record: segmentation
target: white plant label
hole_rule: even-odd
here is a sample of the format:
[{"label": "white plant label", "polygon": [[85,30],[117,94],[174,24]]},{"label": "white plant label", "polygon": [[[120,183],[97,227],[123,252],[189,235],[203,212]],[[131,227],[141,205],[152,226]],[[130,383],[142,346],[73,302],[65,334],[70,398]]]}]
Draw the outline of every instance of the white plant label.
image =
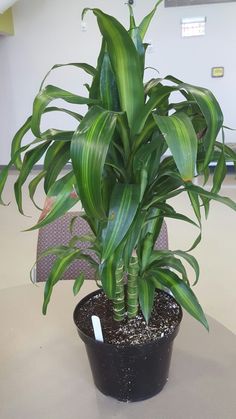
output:
[{"label": "white plant label", "polygon": [[92,322],[94,333],[95,338],[97,341],[104,342],[102,330],[101,325],[100,318],[97,316],[94,315],[91,317],[92,321]]}]

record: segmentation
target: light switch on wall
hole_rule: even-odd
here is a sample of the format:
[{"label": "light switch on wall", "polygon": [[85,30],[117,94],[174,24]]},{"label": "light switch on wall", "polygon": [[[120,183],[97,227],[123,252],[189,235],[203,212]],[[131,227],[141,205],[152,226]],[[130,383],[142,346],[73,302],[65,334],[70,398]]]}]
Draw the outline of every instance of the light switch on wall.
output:
[{"label": "light switch on wall", "polygon": [[212,67],[211,72],[211,76],[214,78],[220,78],[224,77],[224,67],[220,66],[216,67]]}]

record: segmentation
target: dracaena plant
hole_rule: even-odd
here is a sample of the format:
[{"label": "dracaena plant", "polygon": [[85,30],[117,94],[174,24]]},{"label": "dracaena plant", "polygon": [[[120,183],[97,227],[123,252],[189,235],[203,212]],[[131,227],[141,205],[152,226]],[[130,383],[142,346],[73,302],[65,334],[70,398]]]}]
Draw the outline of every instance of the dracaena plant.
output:
[{"label": "dracaena plant", "polygon": [[[216,139],[223,125],[223,114],[217,101],[209,90],[185,83],[171,76],[144,81],[146,45],[143,38],[156,11],[159,1],[151,12],[137,26],[130,6],[130,26],[128,30],[113,17],[97,9],[84,9],[83,16],[90,10],[95,15],[102,37],[102,42],[96,68],[84,63],[67,63],[91,75],[91,84],[87,85],[88,95],[84,97],[45,83],[46,76],[34,101],[32,114],[13,138],[11,160],[1,173],[0,186],[1,194],[10,168],[13,164],[19,173],[14,189],[19,210],[22,214],[22,188],[34,165],[44,156],[43,170],[29,183],[29,194],[34,203],[34,193],[39,183],[43,180],[46,197],[46,204],[39,221],[32,229],[39,228],[51,222],[69,210],[80,200],[84,210],[84,215],[93,233],[85,238],[75,234],[68,246],[60,246],[48,250],[43,254],[54,253],[57,258],[45,286],[43,312],[46,312],[53,288],[69,265],[76,259],[83,258],[91,262],[96,269],[97,281],[113,304],[115,320],[120,321],[126,316],[135,317],[140,306],[147,323],[152,311],[155,289],[169,289],[184,309],[208,328],[207,320],[189,282],[184,263],[190,264],[196,274],[195,284],[199,276],[199,267],[195,258],[189,253],[201,241],[201,206],[207,216],[211,200],[219,201],[236,210],[236,203],[218,194],[226,172],[226,159],[236,160],[236,156],[230,148]],[[188,251],[153,250],[165,217],[193,224],[199,229],[196,240]],[[48,112],[66,113],[76,120],[78,128],[74,131],[51,129],[41,132],[41,117]],[[194,220],[176,211],[168,200],[180,194],[187,194],[192,206]],[[209,175],[209,163],[216,161],[211,192],[192,183],[196,174],[204,174],[205,183]],[[73,110],[48,106],[56,99],[61,99],[69,104],[89,106],[85,116]],[[97,260],[76,246],[79,240],[88,240]],[[82,274],[74,280],[74,293],[78,292],[84,279]],[[22,139],[30,130],[35,139],[22,147]],[[61,173],[66,164],[72,162],[71,170],[65,175]],[[173,94],[179,94],[179,100],[173,101]],[[66,65],[55,65],[52,69]],[[167,148],[171,153],[166,156]]]}]

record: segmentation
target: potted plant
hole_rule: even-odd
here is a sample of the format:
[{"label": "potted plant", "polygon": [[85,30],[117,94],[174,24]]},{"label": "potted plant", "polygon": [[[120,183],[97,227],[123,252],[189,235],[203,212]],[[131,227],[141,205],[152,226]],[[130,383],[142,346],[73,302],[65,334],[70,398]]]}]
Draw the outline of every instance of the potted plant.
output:
[{"label": "potted plant", "polygon": [[[197,246],[201,239],[201,208],[208,214],[211,200],[219,201],[236,210],[236,203],[218,194],[226,173],[226,159],[236,160],[236,154],[222,142],[217,141],[217,135],[222,128],[223,116],[218,102],[209,90],[185,83],[171,76],[144,81],[146,45],[143,38],[161,0],[153,9],[137,26],[130,6],[130,26],[128,31],[113,17],[97,9],[84,9],[83,16],[90,10],[96,17],[102,37],[102,44],[96,68],[84,63],[67,63],[84,71],[92,77],[91,85],[87,85],[88,95],[83,97],[51,85],[45,85],[46,76],[34,101],[32,115],[15,135],[12,144],[11,162],[2,171],[0,177],[0,198],[11,166],[15,166],[19,173],[14,189],[19,210],[23,215],[22,200],[22,188],[32,169],[41,157],[45,156],[43,170],[29,183],[29,194],[34,203],[34,194],[39,182],[44,181],[46,204],[38,222],[32,229],[41,228],[67,212],[80,200],[84,210],[84,218],[89,223],[92,233],[83,238],[77,231],[67,246],[60,246],[48,250],[43,254],[54,253],[57,257],[45,286],[43,309],[45,315],[54,286],[71,263],[80,258],[88,260],[96,269],[97,283],[101,289],[83,299],[76,308],[74,316],[80,335],[85,342],[96,384],[101,391],[121,400],[139,400],[150,397],[161,390],[167,379],[173,340],[177,333],[182,316],[181,306],[208,329],[207,320],[189,282],[183,261],[194,269],[198,281],[199,267],[196,260],[189,252]],[[200,230],[198,236],[189,251],[155,250],[154,246],[166,217],[193,224]],[[44,113],[55,112],[67,113],[79,123],[76,131],[66,131],[54,129],[41,130],[41,120]],[[175,210],[168,200],[180,194],[187,194],[192,206],[195,219],[191,219]],[[88,106],[88,111],[83,116],[75,111],[49,106],[54,99],[61,99],[68,103]],[[91,314],[99,314],[105,336],[105,343],[94,340],[91,324]],[[211,192],[193,183],[195,177],[201,173],[206,183],[210,172],[209,164],[216,161]],[[77,247],[79,241],[87,241],[96,258]],[[85,278],[81,273],[74,281],[74,294],[78,292]],[[22,146],[22,140],[29,131],[36,138],[26,145]],[[65,175],[60,174],[68,162],[72,163],[71,170]],[[178,93],[180,98],[177,102],[171,98]],[[54,65],[51,70],[65,65]],[[171,153],[166,156],[167,148]]]}]

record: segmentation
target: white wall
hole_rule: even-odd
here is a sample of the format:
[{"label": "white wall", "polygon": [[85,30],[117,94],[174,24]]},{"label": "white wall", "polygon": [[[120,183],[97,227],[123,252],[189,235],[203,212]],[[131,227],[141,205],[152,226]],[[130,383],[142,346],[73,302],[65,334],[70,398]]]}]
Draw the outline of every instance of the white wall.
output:
[{"label": "white wall", "polygon": [[[33,99],[38,89],[43,76],[54,63],[71,62],[88,62],[92,64],[96,63],[95,58],[99,48],[100,37],[94,16],[91,14],[86,16],[87,32],[81,32],[80,14],[84,7],[99,7],[121,19],[126,25],[128,21],[127,6],[124,5],[124,0],[111,1],[107,0],[71,0],[67,2],[63,0],[21,0],[14,5],[15,37],[0,37],[0,164],[5,164],[9,159],[10,142],[13,134],[31,112]],[[171,8],[165,8],[161,5],[152,25],[147,40],[152,40],[154,47],[153,53],[147,56],[147,65],[157,67],[162,77],[170,73],[183,80],[210,88],[217,96],[225,114],[225,124],[236,127],[235,115],[233,103],[236,87],[234,76],[236,65],[235,51],[236,39],[236,28],[235,24],[236,4],[229,3],[211,5]],[[87,80],[80,70],[70,69],[56,71],[50,80],[51,83],[75,92],[84,93],[83,83]],[[182,17],[193,17],[196,16],[207,16],[207,36],[182,40],[180,32],[180,21]],[[154,6],[155,0],[136,0],[135,12],[138,20]],[[225,66],[225,77],[221,79],[211,79],[211,67],[219,65]],[[63,127],[74,126],[71,120],[63,122],[56,116],[50,116],[50,124]],[[235,132],[227,132],[227,141],[236,141]],[[151,77],[156,74],[149,71],[147,75]]]}]

